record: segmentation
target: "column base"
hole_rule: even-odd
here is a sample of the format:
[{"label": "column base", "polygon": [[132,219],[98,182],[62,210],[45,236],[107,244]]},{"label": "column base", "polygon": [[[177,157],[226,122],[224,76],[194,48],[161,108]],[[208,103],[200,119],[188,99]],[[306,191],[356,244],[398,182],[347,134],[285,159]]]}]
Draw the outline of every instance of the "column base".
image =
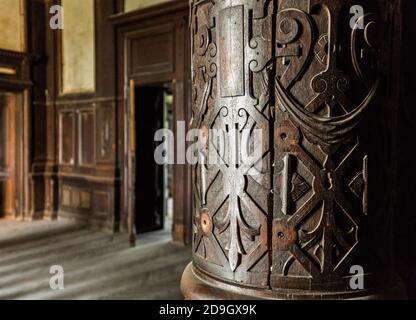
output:
[{"label": "column base", "polygon": [[277,291],[266,289],[258,289],[243,287],[239,287],[225,282],[219,281],[202,273],[190,263],[186,268],[183,274],[181,282],[181,290],[186,300],[256,300],[260,299],[277,300],[375,300],[398,299],[406,299],[406,295],[404,287],[399,277],[394,277],[384,289],[376,290],[369,290],[345,292],[323,292],[299,290],[281,290]]}]

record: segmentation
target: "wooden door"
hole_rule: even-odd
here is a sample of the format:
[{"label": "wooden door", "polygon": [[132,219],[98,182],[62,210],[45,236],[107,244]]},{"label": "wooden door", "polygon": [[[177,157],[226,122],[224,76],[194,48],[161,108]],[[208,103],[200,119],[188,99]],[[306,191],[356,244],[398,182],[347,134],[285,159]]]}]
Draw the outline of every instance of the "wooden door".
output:
[{"label": "wooden door", "polygon": [[164,177],[163,166],[157,165],[154,160],[154,151],[157,145],[154,139],[155,132],[163,127],[164,93],[164,86],[136,86],[132,79],[129,83],[130,95],[126,114],[130,130],[127,131],[128,155],[128,195],[129,200],[128,225],[131,243],[134,244],[135,240],[135,234],[160,229],[164,227]]},{"label": "wooden door", "polygon": [[[131,130],[131,119],[127,117],[128,113],[125,107],[129,102],[128,84],[124,79],[133,80],[140,86],[149,86],[157,84],[172,83],[172,90],[174,95],[173,110],[173,129],[175,133],[177,121],[184,121],[187,125],[191,119],[190,100],[190,71],[188,39],[189,7],[187,2],[179,0],[156,6],[145,10],[116,15],[112,17],[117,37],[118,85],[118,94],[120,99],[118,103],[118,133],[120,137],[124,137],[124,143],[120,148],[118,154],[120,165],[123,170],[121,178],[124,182],[121,187],[120,216],[120,230],[131,229],[131,213],[135,211],[134,206],[141,208],[140,202],[136,201],[131,183],[135,175],[131,165],[132,160],[128,135]],[[173,194],[173,240],[182,243],[189,243],[192,234],[191,221],[192,198],[191,193],[191,176],[190,165],[177,165],[172,168]],[[142,104],[141,97],[137,96],[138,104]],[[139,142],[137,144],[138,152],[140,152]]]},{"label": "wooden door", "polygon": [[16,106],[18,98],[15,94],[9,93],[0,93],[0,217],[13,216],[16,212],[16,208],[15,204],[16,200],[16,178],[15,163],[16,150],[15,146],[16,142],[16,137],[15,133],[16,129],[15,117],[16,111]]}]

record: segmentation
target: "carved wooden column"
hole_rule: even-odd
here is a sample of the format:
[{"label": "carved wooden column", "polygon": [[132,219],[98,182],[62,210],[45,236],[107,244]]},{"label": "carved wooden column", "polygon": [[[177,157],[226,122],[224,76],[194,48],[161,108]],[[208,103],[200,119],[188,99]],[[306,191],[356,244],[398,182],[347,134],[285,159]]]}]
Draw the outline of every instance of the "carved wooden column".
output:
[{"label": "carved wooden column", "polygon": [[[226,150],[219,163],[198,163],[194,168],[194,217],[193,262],[185,271],[181,287],[186,298],[379,298],[386,294],[386,287],[391,286],[390,243],[389,231],[394,200],[390,191],[394,184],[395,169],[392,152],[396,113],[390,81],[392,44],[397,5],[390,1],[306,0],[246,0],[204,1],[192,1],[193,113],[193,126],[211,134],[209,129],[221,129],[225,132],[260,129],[262,133],[262,155],[248,162],[236,161],[242,146],[225,134]],[[361,268],[364,272],[364,288],[351,288],[351,275]],[[259,143],[253,134],[250,141],[252,147]],[[361,6],[364,15],[353,15]]]}]

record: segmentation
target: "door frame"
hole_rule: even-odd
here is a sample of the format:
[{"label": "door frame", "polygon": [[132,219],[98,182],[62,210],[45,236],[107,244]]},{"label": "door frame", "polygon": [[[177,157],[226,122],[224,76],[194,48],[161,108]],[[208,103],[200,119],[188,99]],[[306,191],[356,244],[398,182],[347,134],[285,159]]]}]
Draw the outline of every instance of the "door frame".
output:
[{"label": "door frame", "polygon": [[[190,88],[190,58],[188,25],[189,21],[189,5],[186,1],[180,0],[166,3],[141,10],[114,15],[111,19],[115,28],[117,48],[117,95],[118,99],[117,114],[118,136],[118,162],[121,174],[121,181],[119,201],[118,206],[121,215],[115,219],[118,221],[118,229],[122,231],[129,231],[128,218],[135,206],[134,198],[129,195],[129,177],[134,174],[129,158],[131,154],[128,147],[126,134],[129,130],[129,122],[126,116],[126,107],[129,101],[129,84],[132,79],[136,85],[144,85],[166,83],[171,83],[174,97],[173,107],[174,113],[173,119],[174,123],[173,128],[175,133],[177,121],[183,120],[188,125],[191,117]],[[173,170],[173,183],[174,213],[172,231],[173,241],[183,244],[189,244],[192,236],[191,220],[192,212],[191,167],[187,165],[174,165]],[[133,40],[154,32],[168,32],[171,36],[172,61],[159,65],[160,69],[136,71],[131,68],[131,45]]]},{"label": "door frame", "polygon": [[[131,242],[133,245],[135,238],[134,234],[136,234],[140,231],[133,232],[135,227],[137,210],[140,210],[140,205],[136,206],[136,181],[138,173],[137,164],[137,151],[141,152],[142,148],[139,141],[136,141],[138,125],[136,122],[138,118],[137,115],[138,109],[142,107],[140,95],[136,95],[137,89],[140,87],[161,87],[166,84],[169,84],[172,88],[172,81],[152,82],[142,81],[136,82],[137,77],[133,77],[128,81],[129,85],[128,90],[129,93],[125,110],[125,142],[127,158],[127,164],[125,169],[126,177],[124,186],[127,191],[128,210],[127,223],[127,227],[130,237]],[[166,220],[164,214],[162,214],[162,229]]]}]

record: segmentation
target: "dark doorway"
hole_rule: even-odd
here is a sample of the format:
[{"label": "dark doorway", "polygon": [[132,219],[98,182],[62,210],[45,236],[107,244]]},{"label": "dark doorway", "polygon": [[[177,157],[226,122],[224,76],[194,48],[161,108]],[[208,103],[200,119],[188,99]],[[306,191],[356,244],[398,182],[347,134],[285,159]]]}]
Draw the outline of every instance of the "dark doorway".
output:
[{"label": "dark doorway", "polygon": [[160,129],[171,129],[172,123],[172,91],[169,84],[164,85],[140,86],[135,87],[135,109],[136,137],[136,159],[135,200],[136,198],[135,222],[136,232],[140,233],[162,229],[171,224],[172,210],[172,180],[171,167],[168,165],[157,165],[154,159],[154,152],[157,146],[161,142],[156,142],[154,138],[156,131]]}]

